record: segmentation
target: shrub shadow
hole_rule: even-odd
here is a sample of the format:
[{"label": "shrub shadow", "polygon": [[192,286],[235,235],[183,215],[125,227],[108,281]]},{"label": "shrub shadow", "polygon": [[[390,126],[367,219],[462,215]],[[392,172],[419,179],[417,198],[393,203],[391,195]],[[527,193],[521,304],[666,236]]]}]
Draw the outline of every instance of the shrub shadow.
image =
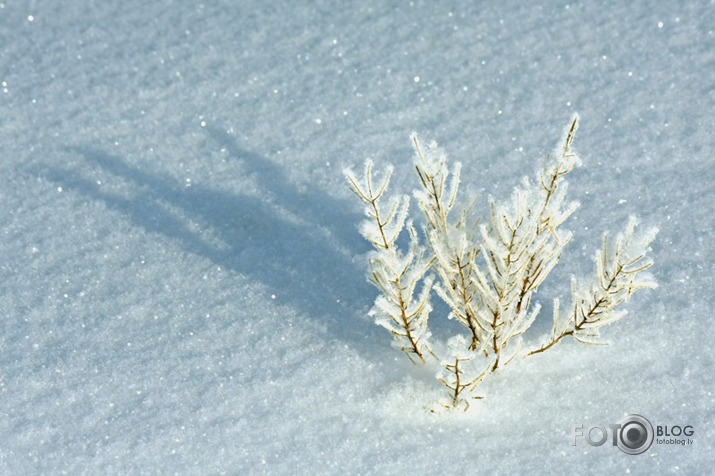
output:
[{"label": "shrub shadow", "polygon": [[163,235],[175,242],[184,250],[204,257],[216,264],[262,283],[283,302],[325,325],[332,336],[349,343],[376,339],[377,330],[370,320],[359,316],[359,310],[367,308],[371,294],[362,270],[352,262],[348,249],[355,253],[367,250],[355,228],[359,218],[352,203],[330,196],[315,188],[301,193],[287,178],[288,171],[259,154],[241,148],[236,139],[220,130],[207,128],[207,138],[228,151],[231,168],[235,165],[236,173],[249,174],[269,199],[264,201],[248,194],[233,193],[196,184],[189,186],[173,178],[145,171],[105,151],[89,147],[70,147],[67,151],[80,156],[92,166],[100,169],[102,173],[128,182],[132,193],[121,195],[107,193],[95,180],[72,169],[50,166],[43,168],[42,174],[65,189],[73,190],[122,214],[137,226],[149,232]]}]

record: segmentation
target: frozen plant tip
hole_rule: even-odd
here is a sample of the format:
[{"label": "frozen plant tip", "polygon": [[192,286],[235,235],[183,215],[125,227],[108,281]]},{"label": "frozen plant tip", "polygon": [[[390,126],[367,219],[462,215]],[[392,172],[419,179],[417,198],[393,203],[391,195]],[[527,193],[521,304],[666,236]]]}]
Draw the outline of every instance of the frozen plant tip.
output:
[{"label": "frozen plant tip", "polygon": [[[392,171],[390,166],[376,186],[373,181],[373,161],[366,161],[363,180],[359,180],[351,170],[345,172],[350,188],[365,206],[366,219],[361,226],[361,233],[375,248],[368,256],[369,280],[380,292],[370,313],[378,324],[388,329],[394,337],[394,345],[415,362],[439,366],[437,378],[447,390],[447,395],[438,402],[441,407],[466,409],[478,385],[491,373],[505,366],[519,355],[533,355],[546,351],[568,336],[587,344],[602,344],[599,329],[624,317],[625,311],[619,308],[636,290],[656,287],[655,281],[647,271],[653,263],[647,255],[657,230],[636,233],[636,218],[631,218],[625,230],[611,243],[605,233],[602,248],[596,254],[596,273],[594,278],[584,281],[573,278],[571,303],[562,316],[559,298],[554,300],[553,330],[542,346],[528,352],[523,351],[522,336],[538,317],[541,305],[533,302],[534,295],[558,262],[572,235],[561,227],[578,206],[578,202],[568,202],[566,177],[581,162],[572,147],[579,120],[575,115],[558,148],[548,156],[533,182],[525,177],[508,200],[500,202],[490,197],[488,219],[481,223],[474,213],[476,199],[459,199],[461,163],[449,165],[446,155],[433,140],[425,147],[416,134],[412,135],[418,184],[413,195],[424,218],[423,233],[426,246],[420,246],[418,234],[408,216],[410,197],[401,195],[385,199]],[[430,295],[433,289],[451,310],[447,316],[463,326],[465,332],[448,339],[446,345],[432,339],[429,329]],[[405,253],[395,243],[405,228],[408,232],[409,248]]]}]

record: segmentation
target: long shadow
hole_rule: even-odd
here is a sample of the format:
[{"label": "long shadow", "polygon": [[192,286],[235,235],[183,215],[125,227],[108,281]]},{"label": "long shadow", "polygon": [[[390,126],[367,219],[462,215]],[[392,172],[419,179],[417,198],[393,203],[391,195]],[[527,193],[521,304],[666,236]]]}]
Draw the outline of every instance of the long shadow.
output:
[{"label": "long shadow", "polygon": [[359,252],[366,249],[354,227],[358,220],[354,205],[329,196],[316,189],[301,193],[291,184],[284,169],[258,154],[242,149],[232,137],[213,128],[208,131],[209,138],[228,151],[236,166],[236,173],[250,176],[269,198],[264,201],[252,196],[232,193],[196,184],[189,187],[175,179],[144,171],[104,151],[87,147],[72,147],[68,151],[81,155],[88,163],[132,185],[132,195],[119,196],[108,193],[92,179],[78,175],[77,171],[53,166],[44,168],[42,174],[69,190],[74,190],[117,211],[148,232],[162,234],[179,244],[185,251],[202,256],[227,269],[235,271],[264,284],[285,302],[325,325],[332,336],[363,348],[358,342],[377,339],[378,331],[369,320],[360,318],[355,309],[365,309],[371,299],[359,297],[372,295],[363,273],[343,250],[350,249]]}]

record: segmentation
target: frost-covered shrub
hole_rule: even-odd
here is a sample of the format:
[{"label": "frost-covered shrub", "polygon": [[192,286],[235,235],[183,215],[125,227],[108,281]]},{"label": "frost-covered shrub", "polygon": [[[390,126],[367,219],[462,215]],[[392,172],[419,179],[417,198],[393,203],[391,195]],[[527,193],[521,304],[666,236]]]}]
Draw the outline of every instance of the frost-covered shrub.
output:
[{"label": "frost-covered shrub", "polygon": [[[419,187],[412,193],[424,217],[423,245],[408,215],[410,198],[405,195],[385,198],[392,171],[390,166],[376,184],[373,178],[373,163],[368,159],[361,180],[350,170],[344,171],[351,189],[364,204],[366,216],[360,231],[375,249],[368,255],[369,279],[381,292],[370,312],[378,324],[388,329],[394,337],[393,344],[416,363],[439,363],[438,379],[449,392],[439,403],[444,408],[467,408],[469,399],[486,376],[506,365],[519,355],[533,355],[545,351],[568,336],[587,344],[604,344],[599,333],[601,328],[622,318],[626,312],[618,307],[637,289],[657,287],[655,281],[646,271],[653,263],[646,255],[658,229],[636,234],[637,220],[633,217],[611,246],[608,234],[604,235],[602,249],[596,253],[596,272],[593,278],[583,281],[572,278],[571,302],[563,313],[560,299],[554,299],[552,333],[541,346],[526,352],[522,350],[522,336],[538,316],[541,306],[532,302],[533,296],[557,263],[572,234],[560,227],[579,205],[566,200],[567,184],[565,178],[581,161],[571,148],[578,124],[575,116],[559,147],[549,155],[533,181],[525,177],[506,202],[498,202],[490,197],[488,219],[480,224],[474,212],[476,199],[458,197],[461,164],[448,165],[446,156],[434,141],[424,147],[416,135],[412,134]],[[432,289],[450,307],[449,317],[463,325],[466,331],[442,343],[433,338],[428,327]],[[405,228],[409,234],[409,248],[404,252],[397,247],[397,239]]]}]

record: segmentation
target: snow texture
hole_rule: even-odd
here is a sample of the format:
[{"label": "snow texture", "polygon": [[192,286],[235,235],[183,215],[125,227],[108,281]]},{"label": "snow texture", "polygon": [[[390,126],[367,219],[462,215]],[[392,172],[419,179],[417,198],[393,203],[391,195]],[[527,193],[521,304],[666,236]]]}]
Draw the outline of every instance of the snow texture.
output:
[{"label": "snow texture", "polygon": [[[454,2],[122,1],[5,1],[0,3],[0,411],[0,474],[317,474],[582,473],[593,467],[606,474],[706,474],[715,466],[712,337],[715,333],[711,294],[715,281],[715,89],[715,4],[706,0],[683,2]],[[414,182],[411,130],[438,141],[451,157],[462,162],[461,183],[500,199],[549,152],[574,111],[582,117],[575,147],[584,163],[569,176],[570,196],[582,203],[567,224],[573,235],[562,259],[534,298],[546,307],[524,340],[530,344],[549,332],[552,298],[569,293],[569,275],[591,275],[603,230],[619,231],[631,213],[660,230],[652,251],[657,289],[634,295],[625,318],[602,332],[610,347],[585,347],[570,341],[495,373],[483,386],[485,398],[472,403],[467,414],[432,415],[424,409],[438,397],[433,375],[426,375],[389,345],[391,337],[367,315],[376,293],[365,279],[364,255],[369,248],[356,229],[361,211],[344,182],[343,168],[360,166],[367,157],[394,165],[392,190],[408,194]],[[631,412],[641,414],[655,425],[693,425],[691,446],[658,444],[636,457],[609,446],[572,445],[573,425],[612,424]]]}]

